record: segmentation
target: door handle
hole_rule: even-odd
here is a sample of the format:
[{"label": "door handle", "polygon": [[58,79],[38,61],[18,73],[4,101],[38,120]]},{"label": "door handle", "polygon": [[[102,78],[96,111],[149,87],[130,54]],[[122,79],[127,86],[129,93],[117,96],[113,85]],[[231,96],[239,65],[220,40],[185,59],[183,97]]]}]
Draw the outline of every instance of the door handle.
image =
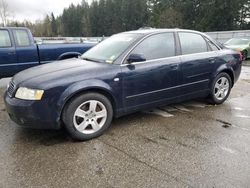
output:
[{"label": "door handle", "polygon": [[179,66],[178,64],[174,64],[176,65],[172,65],[169,67],[173,70],[177,70]]},{"label": "door handle", "polygon": [[212,64],[216,62],[216,59],[214,58],[209,58],[209,62]]}]

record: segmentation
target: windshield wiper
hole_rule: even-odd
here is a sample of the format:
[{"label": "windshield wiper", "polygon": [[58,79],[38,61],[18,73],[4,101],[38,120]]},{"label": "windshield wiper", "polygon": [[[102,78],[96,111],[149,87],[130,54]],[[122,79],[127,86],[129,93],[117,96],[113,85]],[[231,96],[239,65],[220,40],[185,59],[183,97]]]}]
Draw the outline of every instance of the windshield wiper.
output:
[{"label": "windshield wiper", "polygon": [[94,59],[90,58],[82,57],[83,60],[95,62],[101,63],[101,61]]},{"label": "windshield wiper", "polygon": [[99,62],[99,61],[89,58],[81,58],[84,60],[95,62]]}]

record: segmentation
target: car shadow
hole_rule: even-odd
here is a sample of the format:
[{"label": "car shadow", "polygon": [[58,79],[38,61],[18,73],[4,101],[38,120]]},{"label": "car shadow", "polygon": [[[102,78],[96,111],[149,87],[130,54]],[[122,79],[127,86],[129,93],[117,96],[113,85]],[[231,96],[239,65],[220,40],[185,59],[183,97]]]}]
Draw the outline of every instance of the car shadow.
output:
[{"label": "car shadow", "polygon": [[45,146],[51,146],[59,144],[63,144],[71,142],[73,142],[73,140],[72,140],[64,129],[56,130],[38,130],[34,129],[18,128],[18,133],[16,139],[23,141],[21,142],[37,144]]}]

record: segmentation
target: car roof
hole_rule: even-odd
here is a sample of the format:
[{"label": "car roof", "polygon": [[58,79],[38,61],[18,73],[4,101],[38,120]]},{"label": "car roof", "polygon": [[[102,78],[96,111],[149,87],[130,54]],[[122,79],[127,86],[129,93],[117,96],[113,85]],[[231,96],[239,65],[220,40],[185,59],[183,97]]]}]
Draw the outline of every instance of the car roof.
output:
[{"label": "car roof", "polygon": [[151,28],[149,29],[141,29],[132,31],[124,32],[122,33],[126,33],[130,34],[128,33],[135,34],[141,34],[145,35],[157,33],[168,32],[175,32],[179,31],[192,32],[194,33],[205,34],[197,31],[184,29],[175,28],[165,29],[157,29]]}]

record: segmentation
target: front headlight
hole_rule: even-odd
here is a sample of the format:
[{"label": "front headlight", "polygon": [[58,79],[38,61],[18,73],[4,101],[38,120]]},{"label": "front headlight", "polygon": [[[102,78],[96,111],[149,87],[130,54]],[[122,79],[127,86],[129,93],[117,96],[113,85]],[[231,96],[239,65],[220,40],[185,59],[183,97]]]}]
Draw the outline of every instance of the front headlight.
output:
[{"label": "front headlight", "polygon": [[44,90],[29,89],[24,87],[20,87],[20,89],[19,87],[15,95],[15,98],[26,100],[41,100],[42,97],[44,93]]}]

